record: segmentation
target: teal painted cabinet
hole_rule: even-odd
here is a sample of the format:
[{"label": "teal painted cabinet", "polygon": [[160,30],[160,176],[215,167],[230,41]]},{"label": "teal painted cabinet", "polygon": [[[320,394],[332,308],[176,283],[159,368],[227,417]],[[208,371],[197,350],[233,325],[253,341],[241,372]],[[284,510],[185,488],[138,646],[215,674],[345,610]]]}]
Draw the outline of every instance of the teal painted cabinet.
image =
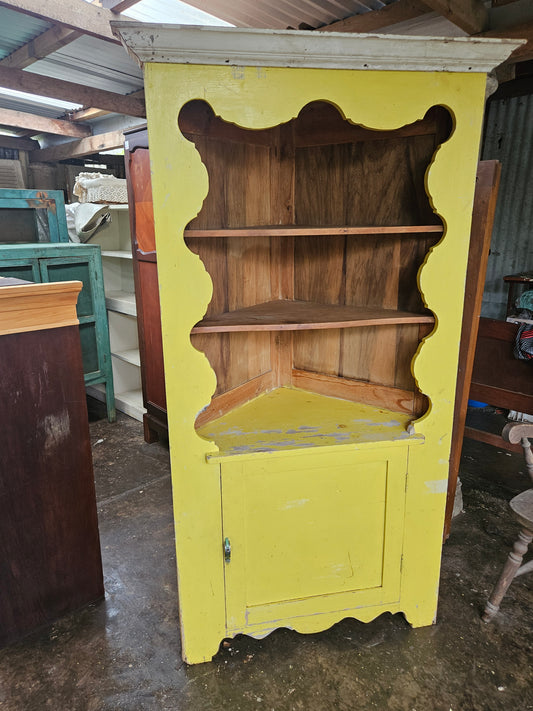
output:
[{"label": "teal painted cabinet", "polygon": [[58,190],[0,189],[0,216],[2,220],[2,229],[0,233],[0,243],[31,243],[56,242],[68,243],[69,239],[67,226],[63,192]]},{"label": "teal painted cabinet", "polygon": [[77,305],[85,384],[90,385],[101,383],[105,386],[108,419],[113,422],[116,418],[108,325],[105,301],[100,247],[96,245],[58,244],[24,244],[0,246],[0,276],[17,278],[34,282],[56,282],[78,280],[83,283]]}]

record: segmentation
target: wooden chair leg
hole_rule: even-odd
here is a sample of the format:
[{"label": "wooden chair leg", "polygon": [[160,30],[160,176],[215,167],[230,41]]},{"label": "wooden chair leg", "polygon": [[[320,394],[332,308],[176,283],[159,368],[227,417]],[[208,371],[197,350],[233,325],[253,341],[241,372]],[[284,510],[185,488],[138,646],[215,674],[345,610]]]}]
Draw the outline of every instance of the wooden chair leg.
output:
[{"label": "wooden chair leg", "polygon": [[486,605],[482,618],[484,622],[490,622],[499,609],[502,600],[516,574],[522,563],[523,557],[533,539],[533,532],[524,528],[520,532],[507,559],[500,577]]}]

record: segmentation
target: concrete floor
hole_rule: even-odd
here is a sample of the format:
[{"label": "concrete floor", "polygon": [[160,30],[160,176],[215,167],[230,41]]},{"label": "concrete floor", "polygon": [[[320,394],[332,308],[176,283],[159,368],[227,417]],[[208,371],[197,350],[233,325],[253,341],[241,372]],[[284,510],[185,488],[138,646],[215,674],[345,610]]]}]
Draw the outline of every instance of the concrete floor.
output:
[{"label": "concrete floor", "polygon": [[101,419],[91,424],[106,591],[106,600],[86,608],[0,652],[0,711],[125,711],[158,710],[197,711],[316,711],[372,709],[402,711],[518,711],[533,709],[531,575],[514,581],[493,624],[484,625],[479,615],[517,531],[508,514],[506,501],[529,485],[520,456],[466,440],[461,473],[465,512],[455,519],[450,539],[444,547],[438,623],[432,627],[412,630],[401,615],[385,614],[368,625],[347,619],[326,632],[307,636],[281,629],[261,641],[242,636],[223,645],[212,663],[188,667],[181,662],[180,651],[168,452],[161,444],[145,445],[140,424],[122,415],[114,426]]}]

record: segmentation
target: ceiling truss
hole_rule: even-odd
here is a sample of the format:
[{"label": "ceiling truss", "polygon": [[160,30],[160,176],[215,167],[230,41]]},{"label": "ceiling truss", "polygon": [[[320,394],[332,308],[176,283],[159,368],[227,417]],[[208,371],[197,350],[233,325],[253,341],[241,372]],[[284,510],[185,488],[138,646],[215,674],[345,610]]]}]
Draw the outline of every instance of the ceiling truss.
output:
[{"label": "ceiling truss", "polygon": [[[97,136],[90,136],[90,127],[79,123],[110,112],[145,118],[143,91],[127,96],[45,76],[21,71],[78,38],[87,35],[116,44],[117,40],[112,34],[109,22],[118,18],[128,20],[127,15],[121,15],[140,0],[71,0],[67,3],[62,0],[0,0],[0,6],[36,17],[50,24],[50,28],[0,61],[0,87],[16,89],[39,95],[81,104],[86,108],[69,114],[66,120],[50,119],[17,111],[0,110],[0,125],[24,131],[24,138],[0,137],[0,146],[10,143],[35,148],[36,143],[25,136],[49,133],[70,136],[77,139],[56,147],[32,151],[35,160],[64,160],[70,152],[71,157],[80,157],[101,144],[107,149],[117,147],[118,134],[114,132]],[[472,36],[525,38],[529,41],[512,55],[511,62],[533,59],[533,0],[492,0],[490,8],[481,0],[397,0],[381,9],[359,14],[317,29],[321,31],[360,32],[373,32],[435,12]]]}]

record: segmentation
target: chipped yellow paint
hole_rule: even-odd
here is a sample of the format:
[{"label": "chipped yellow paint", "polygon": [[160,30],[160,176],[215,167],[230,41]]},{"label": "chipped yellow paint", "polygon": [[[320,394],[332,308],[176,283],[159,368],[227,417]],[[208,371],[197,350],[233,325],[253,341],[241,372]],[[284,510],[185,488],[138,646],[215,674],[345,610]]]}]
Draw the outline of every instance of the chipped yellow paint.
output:
[{"label": "chipped yellow paint", "polygon": [[340,610],[346,617],[358,608],[397,603],[400,595],[400,566],[404,509],[407,448],[385,450],[375,446],[357,454],[348,447],[332,459],[330,448],[323,447],[297,455],[291,450],[284,458],[222,461],[222,495],[224,535],[232,543],[232,560],[225,566],[227,623],[230,632],[261,633],[265,627],[294,626],[296,619],[308,615],[338,618]]},{"label": "chipped yellow paint", "polygon": [[405,414],[331,397],[326,397],[294,388],[282,387],[258,397],[199,429],[198,434],[209,440],[213,440],[220,450],[219,457],[226,458],[237,455],[248,455],[258,453],[284,453],[290,450],[340,445],[374,446],[379,442],[382,446],[405,445],[407,440],[424,440],[408,434],[407,428],[412,418]]},{"label": "chipped yellow paint", "polygon": [[[413,626],[432,624],[436,612],[445,493],[443,486],[426,483],[446,479],[449,454],[465,272],[485,86],[485,74],[296,69],[207,66],[147,64],[145,79],[157,244],[173,486],[183,658],[192,663],[210,660],[224,637],[234,635],[236,629],[261,637],[280,624],[306,633],[324,629],[348,614],[366,622],[387,610],[404,613]],[[221,468],[239,478],[250,464],[206,458],[219,450],[216,443],[200,437],[194,430],[195,415],[207,405],[215,388],[215,376],[205,356],[192,347],[189,336],[192,326],[203,317],[212,294],[212,283],[199,258],[188,250],[182,238],[184,226],[199,212],[208,189],[207,173],[193,144],[180,135],[176,122],[181,107],[191,99],[205,99],[223,120],[254,129],[277,125],[296,116],[305,104],[319,99],[333,103],[349,121],[378,130],[392,130],[421,118],[432,105],[443,105],[450,111],[455,125],[451,138],[438,150],[426,176],[428,194],[446,229],[442,239],[427,257],[419,275],[419,285],[426,304],[436,316],[436,327],[419,349],[412,368],[419,387],[430,399],[430,409],[414,426],[415,434],[424,438],[424,444],[414,447],[415,440],[392,448],[373,443],[383,467],[392,457],[409,456],[407,487],[386,505],[402,506],[402,516],[396,519],[394,537],[402,542],[403,561],[397,601],[381,596],[380,587],[364,589],[365,601],[361,607],[328,607],[334,593],[303,598],[296,615],[290,616],[290,603],[276,619],[260,613],[249,626],[227,624],[224,569],[234,564],[238,541],[230,564],[225,564],[222,549]],[[364,494],[364,484],[357,481],[357,472],[370,451],[342,451],[342,445],[325,445],[306,455],[328,457],[327,471],[343,470],[343,487],[349,479],[347,460],[354,463],[349,495]],[[259,453],[266,478],[271,468],[285,463],[278,454]],[[311,563],[312,545],[301,545],[302,564]],[[269,569],[280,580],[292,572],[283,565]],[[365,520],[371,528],[379,518],[372,513]],[[229,616],[235,616],[235,601],[228,600]],[[284,455],[287,461],[299,450],[289,450]],[[334,516],[335,498],[328,494]],[[262,605],[270,605],[267,589]],[[282,487],[283,478],[276,478],[276,486]],[[226,444],[213,433],[221,448]],[[320,483],[310,493],[316,497]]]}]

